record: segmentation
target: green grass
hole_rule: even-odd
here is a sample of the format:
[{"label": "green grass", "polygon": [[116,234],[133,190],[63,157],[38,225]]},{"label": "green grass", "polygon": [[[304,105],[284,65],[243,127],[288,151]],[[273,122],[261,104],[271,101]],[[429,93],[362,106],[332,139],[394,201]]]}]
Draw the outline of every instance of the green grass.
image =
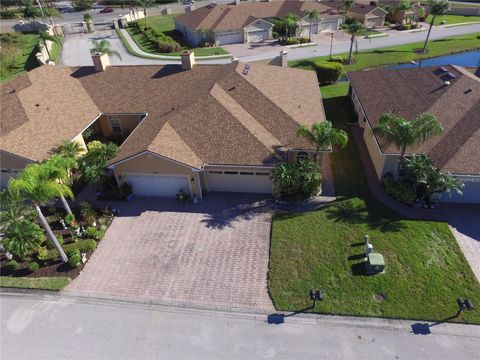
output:
[{"label": "green grass", "polygon": [[[321,288],[326,298],[311,311],[334,314],[427,320],[442,320],[454,315],[458,309],[455,300],[459,297],[471,298],[474,303],[480,302],[480,286],[463,255],[447,224],[440,222],[417,221],[401,219],[398,215],[372,198],[355,143],[351,136],[348,122],[353,120],[352,110],[347,98],[348,83],[340,83],[321,88],[327,117],[335,127],[343,129],[349,133],[350,141],[344,149],[336,149],[331,156],[335,188],[339,201],[317,211],[293,214],[275,214],[272,227],[271,252],[269,270],[269,289],[277,310],[296,311],[307,308],[311,303],[308,298],[308,289]],[[364,275],[362,262],[363,238],[365,234],[369,235],[376,251],[384,255],[386,262],[386,274],[371,276]],[[480,324],[480,312],[473,311],[464,313],[452,321]],[[374,296],[377,292],[387,296],[385,302],[376,302]]]},{"label": "green grass", "polygon": [[[447,22],[444,24],[446,25],[471,22],[480,22],[480,16],[470,16],[456,15],[446,14],[448,15],[437,16],[435,19],[434,25],[441,25],[441,22],[443,21]],[[431,15],[429,15],[425,21],[425,22],[430,23],[431,19]]]},{"label": "green grass", "polygon": [[32,69],[39,66],[36,58],[35,54],[37,50],[38,38],[38,34],[22,34],[18,36],[18,47],[20,48],[20,52],[15,61],[15,65],[13,68],[7,69],[3,66],[3,63],[0,63],[1,68],[0,75],[0,82],[2,83],[10,80],[14,78],[24,72]]},{"label": "green grass", "polygon": [[67,277],[50,277],[38,278],[16,277],[8,277],[0,276],[0,287],[15,288],[33,289],[52,290],[59,291],[66,287],[71,281],[71,279]]},{"label": "green grass", "polygon": [[[127,30],[141,50],[149,53],[161,55],[178,56],[180,55],[182,51],[190,49],[194,51],[195,56],[202,56],[225,55],[229,54],[226,50],[220,47],[213,47],[209,48],[195,47],[193,48],[189,46],[173,36],[174,34],[175,27],[173,18],[179,14],[173,14],[171,15],[161,15],[148,17],[147,22],[148,27],[150,27],[156,30],[172,37],[181,44],[182,50],[178,52],[164,53],[159,52],[143,33],[136,28],[127,28]],[[139,21],[139,24],[144,25],[144,19]]]},{"label": "green grass", "polygon": [[[57,63],[60,57],[61,51],[61,46],[58,44],[54,42],[53,42],[51,51],[50,52],[50,60],[55,62],[56,63]],[[59,40],[62,41],[62,39]]]},{"label": "green grass", "polygon": [[[391,65],[410,62],[410,61],[433,57],[463,51],[480,48],[480,40],[476,38],[479,33],[465,35],[429,41],[427,54],[417,54],[412,50],[423,47],[423,42],[414,43],[392,47],[381,48],[372,50],[362,51],[355,55],[356,63],[345,66],[345,72],[358,70],[375,67]],[[290,66],[307,69],[312,69],[311,62],[317,60],[327,61],[329,57],[326,56],[312,58],[288,62]],[[337,56],[348,56],[348,54],[340,54]]]}]

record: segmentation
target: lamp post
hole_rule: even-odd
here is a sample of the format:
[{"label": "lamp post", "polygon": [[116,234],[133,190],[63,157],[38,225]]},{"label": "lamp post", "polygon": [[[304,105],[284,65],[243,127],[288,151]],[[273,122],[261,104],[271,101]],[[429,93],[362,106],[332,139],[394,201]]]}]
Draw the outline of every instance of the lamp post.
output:
[{"label": "lamp post", "polygon": [[331,36],[330,52],[329,58],[331,59],[332,57],[332,51],[333,45],[334,33],[332,32],[330,36]]},{"label": "lamp post", "polygon": [[310,289],[309,292],[309,296],[311,301],[313,301],[312,309],[313,308],[314,308],[316,304],[316,300],[317,301],[323,300],[323,293],[318,289],[314,290]]}]

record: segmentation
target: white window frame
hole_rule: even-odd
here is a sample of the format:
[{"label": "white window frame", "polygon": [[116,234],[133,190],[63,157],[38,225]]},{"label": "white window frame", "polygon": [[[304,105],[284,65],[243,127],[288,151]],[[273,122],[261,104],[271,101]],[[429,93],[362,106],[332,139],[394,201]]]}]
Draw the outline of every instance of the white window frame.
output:
[{"label": "white window frame", "polygon": [[[115,134],[122,134],[123,132],[122,126],[121,125],[120,118],[117,116],[109,116],[109,122],[112,129],[112,132]],[[114,130],[118,127],[119,131]],[[118,123],[114,125],[113,122],[114,122]]]}]

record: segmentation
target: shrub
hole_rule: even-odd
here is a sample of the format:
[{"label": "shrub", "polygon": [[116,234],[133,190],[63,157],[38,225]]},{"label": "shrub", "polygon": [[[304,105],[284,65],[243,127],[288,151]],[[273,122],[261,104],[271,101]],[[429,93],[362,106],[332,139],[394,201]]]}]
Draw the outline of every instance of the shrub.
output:
[{"label": "shrub", "polygon": [[49,255],[50,253],[47,249],[46,247],[40,247],[37,249],[37,253],[36,255],[38,260],[41,261],[45,261],[49,259]]},{"label": "shrub", "polygon": [[16,16],[15,12],[13,10],[6,8],[8,9],[4,9],[0,10],[0,18],[3,19],[14,19]]},{"label": "shrub", "polygon": [[87,144],[87,148],[89,151],[97,149],[101,149],[102,148],[102,144],[101,142],[97,140],[93,140]]},{"label": "shrub", "polygon": [[399,181],[395,180],[392,176],[385,176],[383,182],[385,193],[393,197],[397,200],[405,204],[410,205],[414,205],[416,198],[416,194],[412,184],[408,182],[404,181]]},{"label": "shrub", "polygon": [[33,261],[34,262],[29,262],[27,266],[27,267],[30,272],[34,272],[39,269],[39,265],[38,263]]},{"label": "shrub", "polygon": [[85,201],[80,203],[78,207],[78,211],[82,219],[84,219],[84,220],[89,217],[95,217],[97,214],[97,209],[91,202]]},{"label": "shrub", "polygon": [[81,263],[81,255],[79,250],[78,249],[74,249],[76,250],[70,251],[67,255],[68,259],[68,263],[71,268],[75,268],[79,266]]},{"label": "shrub", "polygon": [[137,21],[134,21],[130,22],[127,24],[129,28],[138,28],[139,26],[138,22]]},{"label": "shrub", "polygon": [[347,57],[337,56],[332,56],[331,58],[326,61],[331,62],[335,62],[339,63],[344,64],[348,62],[348,58]]},{"label": "shrub", "polygon": [[65,218],[65,223],[69,226],[71,226],[75,221],[75,216],[72,214],[68,214]]},{"label": "shrub", "polygon": [[159,51],[163,53],[167,53],[176,52],[181,50],[181,46],[178,43],[174,42],[165,42],[162,40],[157,42],[157,47]]},{"label": "shrub", "polygon": [[[93,251],[96,249],[96,241],[92,239],[88,239],[86,240],[80,240],[74,243],[70,243],[63,246],[63,248],[66,254],[73,251],[77,250],[81,253],[85,253]],[[58,260],[59,256],[56,250],[52,248],[48,253],[44,261],[53,261]]]},{"label": "shrub", "polygon": [[317,74],[318,81],[322,84],[331,84],[336,82],[340,77],[343,71],[343,65],[339,63],[335,62],[327,62],[315,61],[314,64],[314,68]]},{"label": "shrub", "polygon": [[279,33],[275,31],[272,31],[272,35],[273,39],[277,39],[279,37]]},{"label": "shrub", "polygon": [[[48,250],[49,249],[53,249],[54,247],[54,246],[53,242],[49,239],[48,238],[45,244]],[[58,241],[60,245],[62,245],[64,244],[64,240],[63,235],[59,234],[57,236],[56,234],[57,241]]]},{"label": "shrub", "polygon": [[95,2],[94,0],[75,0],[72,2],[72,6],[76,9],[74,10],[81,11],[90,10]]},{"label": "shrub", "polygon": [[88,227],[85,232],[86,237],[95,239],[97,241],[102,239],[105,233],[104,232],[104,231],[97,229],[94,227]]},{"label": "shrub", "polygon": [[307,37],[302,37],[298,38],[298,39],[301,44],[307,43],[309,42],[309,38]]},{"label": "shrub", "polygon": [[5,269],[11,271],[13,271],[17,269],[18,265],[17,261],[12,259],[12,260],[7,261],[4,266]]},{"label": "shrub", "polygon": [[317,192],[321,183],[321,177],[318,166],[315,162],[308,160],[304,160],[297,164],[281,164],[276,167],[272,173],[272,177],[275,187],[275,195],[280,198],[290,201],[296,202],[309,197]]},{"label": "shrub", "polygon": [[287,38],[286,41],[286,45],[293,45],[300,44],[300,40],[297,38]]},{"label": "shrub", "polygon": [[478,35],[477,36],[476,38],[480,40],[480,34]]}]

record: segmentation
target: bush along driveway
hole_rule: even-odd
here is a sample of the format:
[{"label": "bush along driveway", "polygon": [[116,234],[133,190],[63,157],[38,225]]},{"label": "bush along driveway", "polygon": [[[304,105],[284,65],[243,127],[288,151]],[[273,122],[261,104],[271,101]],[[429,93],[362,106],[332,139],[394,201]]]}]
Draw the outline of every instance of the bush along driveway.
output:
[{"label": "bush along driveway", "polygon": [[[340,200],[319,210],[300,214],[278,214],[273,218],[269,278],[269,289],[277,310],[295,311],[307,308],[311,305],[308,295],[309,289],[322,289],[325,299],[308,311],[347,315],[430,320],[445,320],[480,324],[480,313],[474,311],[462,313],[455,318],[458,308],[455,300],[459,297],[469,298],[475,303],[480,302],[480,286],[447,224],[433,221],[406,220],[374,199],[371,195],[355,143],[348,122],[352,117],[350,105],[344,96],[334,96],[342,91],[338,88],[329,88],[324,99],[327,117],[336,127],[346,130],[350,136],[350,143],[342,150],[336,149],[332,155],[332,166],[336,193]],[[366,275],[363,260],[364,246],[363,237],[368,234],[375,250],[383,254],[386,262],[386,274]]]}]

